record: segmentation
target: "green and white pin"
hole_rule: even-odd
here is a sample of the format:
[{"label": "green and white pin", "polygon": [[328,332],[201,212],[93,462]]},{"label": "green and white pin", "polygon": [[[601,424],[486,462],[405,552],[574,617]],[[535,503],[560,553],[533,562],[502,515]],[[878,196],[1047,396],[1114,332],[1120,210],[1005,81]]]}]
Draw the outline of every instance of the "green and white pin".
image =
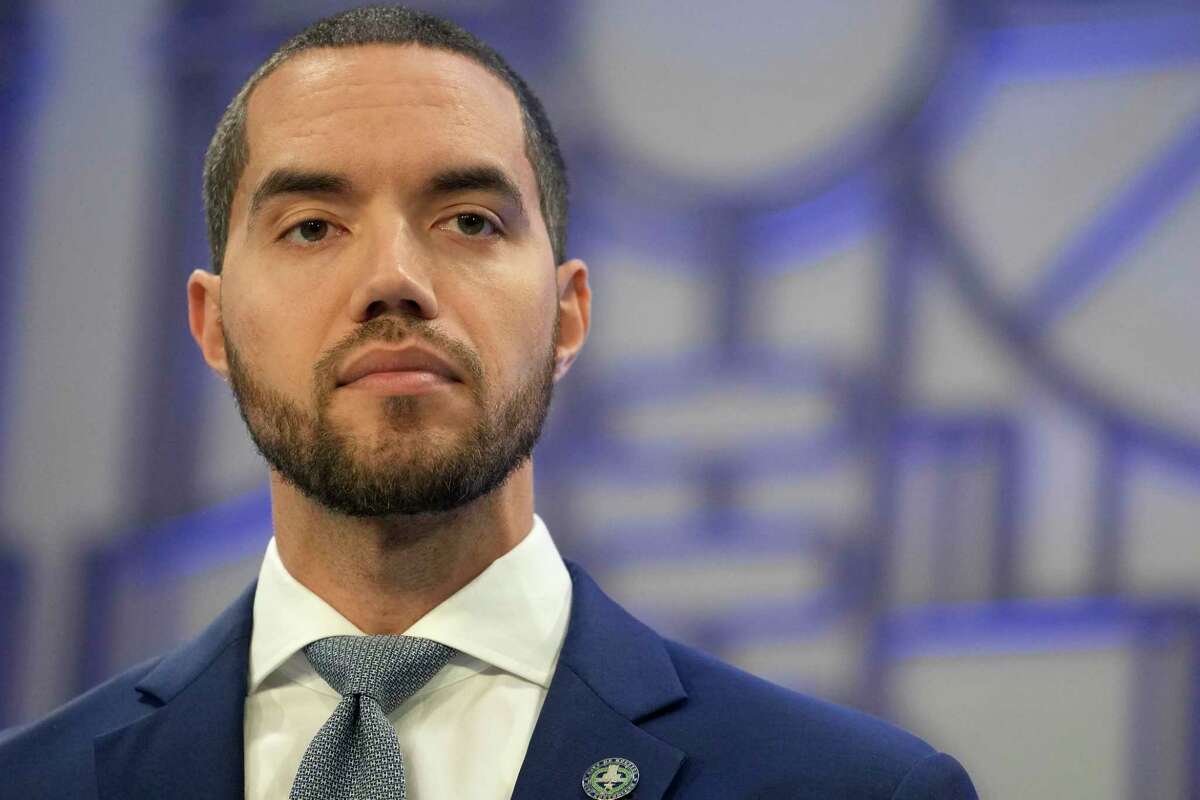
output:
[{"label": "green and white pin", "polygon": [[610,757],[597,762],[587,769],[584,775],[582,784],[585,795],[594,800],[618,800],[627,796],[635,789],[640,776],[637,766],[626,758]]}]

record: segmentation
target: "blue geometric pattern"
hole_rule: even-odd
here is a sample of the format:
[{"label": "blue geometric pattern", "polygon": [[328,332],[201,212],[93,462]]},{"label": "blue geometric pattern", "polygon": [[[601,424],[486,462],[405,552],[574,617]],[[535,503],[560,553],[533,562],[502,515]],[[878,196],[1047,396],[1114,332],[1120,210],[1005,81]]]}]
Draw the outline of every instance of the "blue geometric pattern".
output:
[{"label": "blue geometric pattern", "polygon": [[[1134,277],[1182,257],[1145,254],[1200,219],[1200,90],[1200,19],[1192,3],[950,2],[927,4],[931,34],[918,41],[925,65],[830,140],[765,174],[723,183],[678,169],[590,121],[604,114],[585,77],[588,3],[429,4],[498,46],[544,97],[561,130],[574,184],[570,250],[590,263],[597,304],[593,340],[559,393],[538,455],[538,508],[565,554],[584,562],[625,604],[664,631],[782,681],[895,717],[907,712],[895,678],[927,655],[989,652],[1000,645],[1030,653],[1069,647],[1071,632],[1116,631],[1143,654],[1158,636],[1186,641],[1200,600],[1199,550],[1179,519],[1200,506],[1200,413],[1187,400],[1196,367],[1159,341],[1142,360],[1100,335],[1121,325],[1103,312]],[[206,412],[194,402],[208,379],[178,318],[178,293],[188,267],[208,260],[199,208],[199,163],[217,117],[245,76],[287,33],[336,5],[312,1],[292,10],[266,2],[249,18],[243,4],[177,3],[157,48],[172,108],[159,261],[180,266],[155,273],[161,318],[146,321],[164,371],[148,378],[145,441],[172,442],[170,449],[132,444],[144,518],[159,518],[206,505],[197,477]],[[160,586],[261,550],[268,501],[261,495],[121,538],[93,555],[81,686],[92,684],[132,657],[114,641],[116,586]],[[1143,780],[1156,762],[1138,746],[1162,727],[1162,704],[1138,701],[1130,733],[1130,774]],[[1172,313],[1171,297],[1197,288],[1180,270],[1154,273],[1163,305],[1131,322],[1130,338]],[[1039,206],[1062,163],[1095,179],[1063,192],[1061,209]],[[1097,150],[1125,154],[1120,165],[1079,162],[1111,118],[1126,124]],[[145,635],[144,650],[157,650],[176,627],[164,611]],[[1015,132],[1028,136],[994,162],[988,136]],[[1174,116],[1123,106],[1145,94]],[[1200,748],[1200,711],[1187,741]],[[1030,224],[1005,230],[1007,215]]]}]

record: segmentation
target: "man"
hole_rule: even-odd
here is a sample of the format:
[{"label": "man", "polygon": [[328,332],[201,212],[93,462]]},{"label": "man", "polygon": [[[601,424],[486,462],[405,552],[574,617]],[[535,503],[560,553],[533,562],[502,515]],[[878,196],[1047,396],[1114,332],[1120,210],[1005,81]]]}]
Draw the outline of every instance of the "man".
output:
[{"label": "man", "polygon": [[188,282],[190,328],[208,365],[229,381],[252,437],[270,465],[274,533],[257,582],[195,641],[110,681],[0,744],[0,794],[6,797],[192,798],[362,797],[417,798],[971,798],[975,790],[957,762],[885,723],[774,687],[654,634],[606,598],[580,568],[564,565],[534,508],[531,452],[548,408],[553,384],[567,373],[589,331],[590,296],[586,265],[565,257],[566,178],[555,140],[539,102],[494,51],[453,25],[403,8],[354,10],[317,23],[284,45],[250,79],[220,121],[205,163],[205,192],[214,272],[195,271]]}]

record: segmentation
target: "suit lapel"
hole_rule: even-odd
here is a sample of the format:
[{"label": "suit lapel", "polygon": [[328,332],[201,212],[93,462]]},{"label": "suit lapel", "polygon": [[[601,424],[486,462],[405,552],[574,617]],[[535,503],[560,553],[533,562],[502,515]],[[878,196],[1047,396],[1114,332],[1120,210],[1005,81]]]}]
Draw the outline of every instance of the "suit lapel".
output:
[{"label": "suit lapel", "polygon": [[588,768],[605,758],[620,757],[637,765],[641,777],[630,800],[656,800],[664,795],[686,757],[683,752],[643,731],[637,721],[686,701],[686,694],[660,637],[611,601],[579,567],[567,562],[573,581],[572,609],[566,640],[513,793],[513,800],[542,800],[546,798],[583,798],[582,781]]},{"label": "suit lapel", "polygon": [[153,711],[130,724],[96,738],[94,744],[98,794],[101,800],[165,797],[187,800],[243,798],[243,724],[254,589],[253,585],[195,640],[165,657],[136,687]]}]

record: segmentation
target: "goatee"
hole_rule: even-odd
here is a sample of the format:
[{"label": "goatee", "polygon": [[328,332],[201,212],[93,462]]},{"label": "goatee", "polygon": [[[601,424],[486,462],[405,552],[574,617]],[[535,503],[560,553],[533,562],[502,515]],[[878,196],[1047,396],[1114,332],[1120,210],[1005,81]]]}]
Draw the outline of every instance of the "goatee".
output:
[{"label": "goatee", "polygon": [[[503,398],[492,398],[479,357],[471,350],[421,319],[387,316],[368,320],[323,356],[314,369],[312,413],[256,378],[232,341],[225,337],[231,386],[240,413],[259,452],[281,477],[314,501],[335,512],[354,517],[431,514],[452,511],[496,490],[528,459],[540,435],[552,398],[558,319],[546,358],[518,388]],[[333,423],[328,409],[335,388],[334,371],[349,353],[370,342],[397,343],[420,339],[457,365],[465,376],[476,411],[475,422],[451,441],[432,441],[427,437],[407,436],[402,450],[388,447],[390,430],[384,429],[375,441],[366,441]],[[419,417],[421,397],[383,397],[385,423],[398,431],[411,427]]]}]

